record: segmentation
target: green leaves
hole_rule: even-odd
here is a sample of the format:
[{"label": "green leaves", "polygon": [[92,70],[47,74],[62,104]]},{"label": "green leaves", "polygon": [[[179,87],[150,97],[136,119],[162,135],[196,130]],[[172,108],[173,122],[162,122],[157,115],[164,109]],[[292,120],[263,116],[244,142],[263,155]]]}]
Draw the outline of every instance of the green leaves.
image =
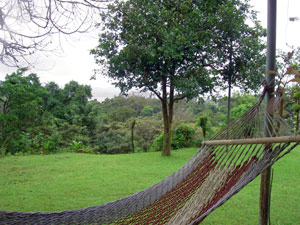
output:
[{"label": "green leaves", "polygon": [[295,102],[292,106],[292,110],[296,111],[294,112],[299,112],[300,110],[300,105],[296,103]]},{"label": "green leaves", "polygon": [[[242,84],[246,80],[244,87],[255,88],[260,81],[261,76],[257,75],[263,60],[260,53],[264,46],[259,39],[264,33],[262,28],[255,21],[255,27],[251,27],[246,24],[246,19],[251,16],[250,7],[242,1],[238,0],[233,1],[215,0],[206,1],[202,0],[195,1],[189,0],[170,0],[166,1],[156,0],[151,1],[141,0],[132,0],[124,2],[117,1],[102,15],[103,27],[99,40],[99,45],[91,51],[99,65],[107,68],[105,75],[113,79],[115,86],[119,87],[122,93],[127,93],[131,88],[136,88],[142,91],[151,91],[163,102],[163,114],[166,136],[170,134],[168,130],[172,121],[174,102],[185,98],[190,99],[214,90],[215,86],[224,87],[224,81],[231,79],[234,84]],[[169,143],[166,138],[165,143]]]},{"label": "green leaves", "polygon": [[39,126],[42,122],[42,117],[44,109],[43,106],[43,98],[45,97],[46,93],[40,83],[36,74],[31,74],[27,76],[24,76],[26,69],[20,69],[16,72],[6,76],[5,80],[0,83],[0,133],[1,131],[0,140],[0,147],[4,148],[9,152],[13,153],[27,149],[26,141],[30,135],[28,132],[29,128]]},{"label": "green leaves", "polygon": [[[171,80],[180,78],[185,79],[188,71],[181,68],[188,67],[198,67],[200,54],[196,54],[203,51],[203,47],[210,43],[210,34],[209,30],[211,25],[208,24],[210,14],[203,16],[206,12],[200,10],[200,4],[193,1],[147,1],[135,0],[124,3],[118,2],[114,3],[113,10],[110,10],[102,16],[105,21],[104,29],[99,40],[99,46],[91,51],[99,63],[105,62],[108,66],[108,72],[106,75],[116,80],[115,84],[125,92],[131,89],[126,87],[136,87],[148,90],[152,89],[162,82],[162,77],[166,76]],[[204,92],[199,84],[198,86],[198,93]],[[174,86],[176,88],[183,89],[183,86],[180,87]],[[202,70],[203,73],[206,77],[206,72]],[[185,82],[176,82],[178,84]]]}]

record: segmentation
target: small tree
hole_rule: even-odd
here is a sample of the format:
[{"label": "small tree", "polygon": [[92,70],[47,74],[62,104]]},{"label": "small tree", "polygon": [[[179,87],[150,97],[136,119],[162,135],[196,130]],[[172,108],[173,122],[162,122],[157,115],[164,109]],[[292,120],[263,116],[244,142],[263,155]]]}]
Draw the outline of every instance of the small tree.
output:
[{"label": "small tree", "polygon": [[294,102],[292,106],[292,110],[295,111],[296,115],[296,123],[295,130],[298,131],[299,129],[299,123],[300,119],[299,115],[300,111],[300,90],[299,85],[295,85],[293,88],[292,93],[292,97],[295,102]]},{"label": "small tree", "polygon": [[132,149],[131,149],[133,153],[135,152],[134,139],[134,130],[136,122],[136,120],[132,120],[134,121],[131,123],[131,145]]},{"label": "small tree", "polygon": [[[265,43],[263,39],[266,35],[266,31],[257,21],[256,13],[250,10],[250,8],[243,5],[236,5],[236,1],[231,1],[226,7],[222,7],[218,12],[216,19],[222,21],[216,24],[216,30],[221,38],[215,39],[213,41],[214,48],[209,51],[216,51],[216,60],[211,64],[213,72],[219,79],[219,83],[222,88],[227,88],[228,92],[227,115],[227,123],[229,124],[230,120],[231,102],[231,91],[233,86],[236,86],[245,90],[259,90],[261,81],[264,77],[265,65],[266,58],[264,51],[266,48]],[[248,20],[252,21],[252,26],[246,21]]]},{"label": "small tree", "polygon": [[204,138],[206,137],[206,133],[208,129],[208,119],[205,115],[204,117],[199,117],[196,123],[196,125],[201,127],[202,129],[203,136]]},{"label": "small tree", "polygon": [[291,109],[296,113],[296,124],[295,128],[297,132],[299,129],[300,117],[299,112],[300,114],[300,90],[299,86],[300,80],[300,48],[297,48],[292,51],[287,53],[282,51],[279,51],[277,61],[278,75],[278,79],[277,81],[278,85],[284,88],[288,86],[288,84],[295,83],[297,84],[292,86],[289,100],[293,100]]}]

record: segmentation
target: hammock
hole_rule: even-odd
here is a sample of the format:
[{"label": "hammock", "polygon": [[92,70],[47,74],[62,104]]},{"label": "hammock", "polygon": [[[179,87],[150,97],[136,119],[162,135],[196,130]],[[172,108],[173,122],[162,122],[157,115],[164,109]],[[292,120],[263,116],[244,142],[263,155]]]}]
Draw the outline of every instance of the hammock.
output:
[{"label": "hammock", "polygon": [[[124,225],[129,224],[191,224],[199,224],[203,219],[266,169],[297,146],[300,136],[295,136],[294,132],[283,119],[275,114],[271,116],[267,111],[261,100],[240,117],[213,137],[210,141],[206,141],[192,159],[176,172],[155,185],[123,199],[101,205],[78,210],[55,212],[48,213],[44,212],[14,212],[0,211],[0,224],[120,224]],[[270,121],[274,126],[264,126],[264,120]],[[264,133],[268,132],[269,138],[265,138]]]}]

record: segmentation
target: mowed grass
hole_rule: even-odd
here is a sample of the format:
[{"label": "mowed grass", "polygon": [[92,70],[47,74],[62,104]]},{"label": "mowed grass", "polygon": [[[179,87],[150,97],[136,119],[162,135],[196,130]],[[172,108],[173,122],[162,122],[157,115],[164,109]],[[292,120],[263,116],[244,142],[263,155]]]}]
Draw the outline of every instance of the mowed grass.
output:
[{"label": "mowed grass", "polygon": [[144,189],[158,182],[172,173],[182,166],[193,156],[197,149],[191,148],[178,151],[173,151],[171,157],[162,157],[159,152],[115,155],[101,155],[69,153],[63,154],[8,157],[0,158],[0,210],[11,211],[55,211],[75,209],[102,204],[111,201],[116,200]]},{"label": "mowed grass", "polygon": [[[121,198],[151,186],[172,173],[182,166],[196,153],[197,149],[191,148],[173,151],[171,157],[161,157],[159,153],[146,153],[119,155],[98,155],[69,153],[52,155],[7,157],[0,158],[0,210],[11,211],[55,211],[77,209],[101,204]],[[274,172],[271,207],[271,224],[300,224],[300,147],[280,160],[273,166]],[[232,198],[206,218],[202,224],[224,224],[228,225],[239,224],[258,224],[259,204],[259,192],[260,178],[258,177]]]}]

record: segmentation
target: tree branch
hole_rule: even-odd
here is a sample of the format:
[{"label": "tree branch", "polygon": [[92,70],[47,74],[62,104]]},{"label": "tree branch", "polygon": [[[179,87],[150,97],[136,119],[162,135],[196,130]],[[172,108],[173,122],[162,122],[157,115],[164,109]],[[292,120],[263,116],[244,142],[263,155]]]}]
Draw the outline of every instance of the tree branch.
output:
[{"label": "tree branch", "polygon": [[99,10],[103,10],[107,8],[107,4],[113,0],[41,0],[37,1],[27,0],[1,0],[0,7],[0,58],[3,63],[10,66],[22,66],[22,62],[26,64],[28,63],[26,59],[27,56],[32,54],[36,51],[45,51],[49,50],[53,51],[56,47],[50,49],[54,35],[60,35],[58,34],[68,35],[89,32],[97,21],[96,19],[99,15]]},{"label": "tree branch", "polygon": [[154,89],[151,87],[147,88],[152,92],[162,101],[163,100],[159,92],[158,92]]},{"label": "tree branch", "polygon": [[187,99],[187,95],[183,95],[181,96],[175,96],[174,99],[175,102],[181,100],[185,99],[186,97]]}]

